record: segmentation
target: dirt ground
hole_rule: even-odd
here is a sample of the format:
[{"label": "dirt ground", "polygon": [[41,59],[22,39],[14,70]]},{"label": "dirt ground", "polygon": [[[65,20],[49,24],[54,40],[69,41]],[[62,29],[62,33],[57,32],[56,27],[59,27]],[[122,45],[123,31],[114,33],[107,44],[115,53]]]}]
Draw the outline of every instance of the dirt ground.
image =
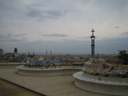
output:
[{"label": "dirt ground", "polygon": [[8,82],[0,79],[0,96],[42,96],[40,95],[35,93],[28,90],[27,90],[15,85]]}]

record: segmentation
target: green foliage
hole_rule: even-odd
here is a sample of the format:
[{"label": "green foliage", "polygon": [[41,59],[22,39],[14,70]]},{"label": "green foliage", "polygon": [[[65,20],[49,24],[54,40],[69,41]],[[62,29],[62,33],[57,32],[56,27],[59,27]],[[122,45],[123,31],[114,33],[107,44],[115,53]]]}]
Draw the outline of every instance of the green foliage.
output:
[{"label": "green foliage", "polygon": [[12,57],[6,56],[8,57],[0,57],[0,62],[20,62],[20,58],[18,57]]},{"label": "green foliage", "polygon": [[119,52],[117,58],[121,60],[123,63],[123,65],[128,65],[128,51],[124,50],[118,50]]}]

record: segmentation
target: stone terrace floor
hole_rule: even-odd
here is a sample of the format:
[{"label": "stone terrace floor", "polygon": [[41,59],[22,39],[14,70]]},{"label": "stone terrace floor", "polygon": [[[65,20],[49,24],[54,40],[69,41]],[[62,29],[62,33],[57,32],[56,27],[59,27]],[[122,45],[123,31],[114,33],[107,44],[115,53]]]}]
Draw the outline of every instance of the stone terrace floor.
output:
[{"label": "stone terrace floor", "polygon": [[43,94],[49,96],[111,96],[109,95],[101,94],[97,93],[89,92],[81,89],[75,86],[74,83],[75,80],[72,75],[67,75],[51,76],[40,77],[32,76],[28,76],[20,75],[17,73],[17,69],[0,69],[0,77],[7,80],[17,84],[25,87],[35,91]]}]

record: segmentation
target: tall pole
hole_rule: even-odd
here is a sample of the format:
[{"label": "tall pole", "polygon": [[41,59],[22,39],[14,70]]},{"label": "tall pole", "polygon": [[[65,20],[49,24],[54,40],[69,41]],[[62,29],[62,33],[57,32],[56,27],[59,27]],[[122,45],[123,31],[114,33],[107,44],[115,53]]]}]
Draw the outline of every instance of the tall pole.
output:
[{"label": "tall pole", "polygon": [[52,55],[52,51],[50,51],[50,55]]},{"label": "tall pole", "polygon": [[92,36],[90,36],[91,40],[91,57],[94,58],[95,56],[95,39],[94,32],[95,32],[93,28],[92,30],[91,33],[92,31]]},{"label": "tall pole", "polygon": [[47,50],[46,52],[46,57],[47,55]]}]

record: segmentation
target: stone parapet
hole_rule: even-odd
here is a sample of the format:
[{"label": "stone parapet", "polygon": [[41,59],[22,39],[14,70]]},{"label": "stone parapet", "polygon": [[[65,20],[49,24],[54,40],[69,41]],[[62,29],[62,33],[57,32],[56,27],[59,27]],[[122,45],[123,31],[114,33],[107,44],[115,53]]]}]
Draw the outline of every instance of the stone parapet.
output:
[{"label": "stone parapet", "polygon": [[80,88],[85,90],[99,93],[114,95],[117,95],[115,96],[120,95],[127,96],[128,92],[127,90],[128,88],[128,78],[120,78],[106,77],[91,75],[85,73],[81,71],[81,72],[74,73],[73,76],[75,79],[75,85]]}]

